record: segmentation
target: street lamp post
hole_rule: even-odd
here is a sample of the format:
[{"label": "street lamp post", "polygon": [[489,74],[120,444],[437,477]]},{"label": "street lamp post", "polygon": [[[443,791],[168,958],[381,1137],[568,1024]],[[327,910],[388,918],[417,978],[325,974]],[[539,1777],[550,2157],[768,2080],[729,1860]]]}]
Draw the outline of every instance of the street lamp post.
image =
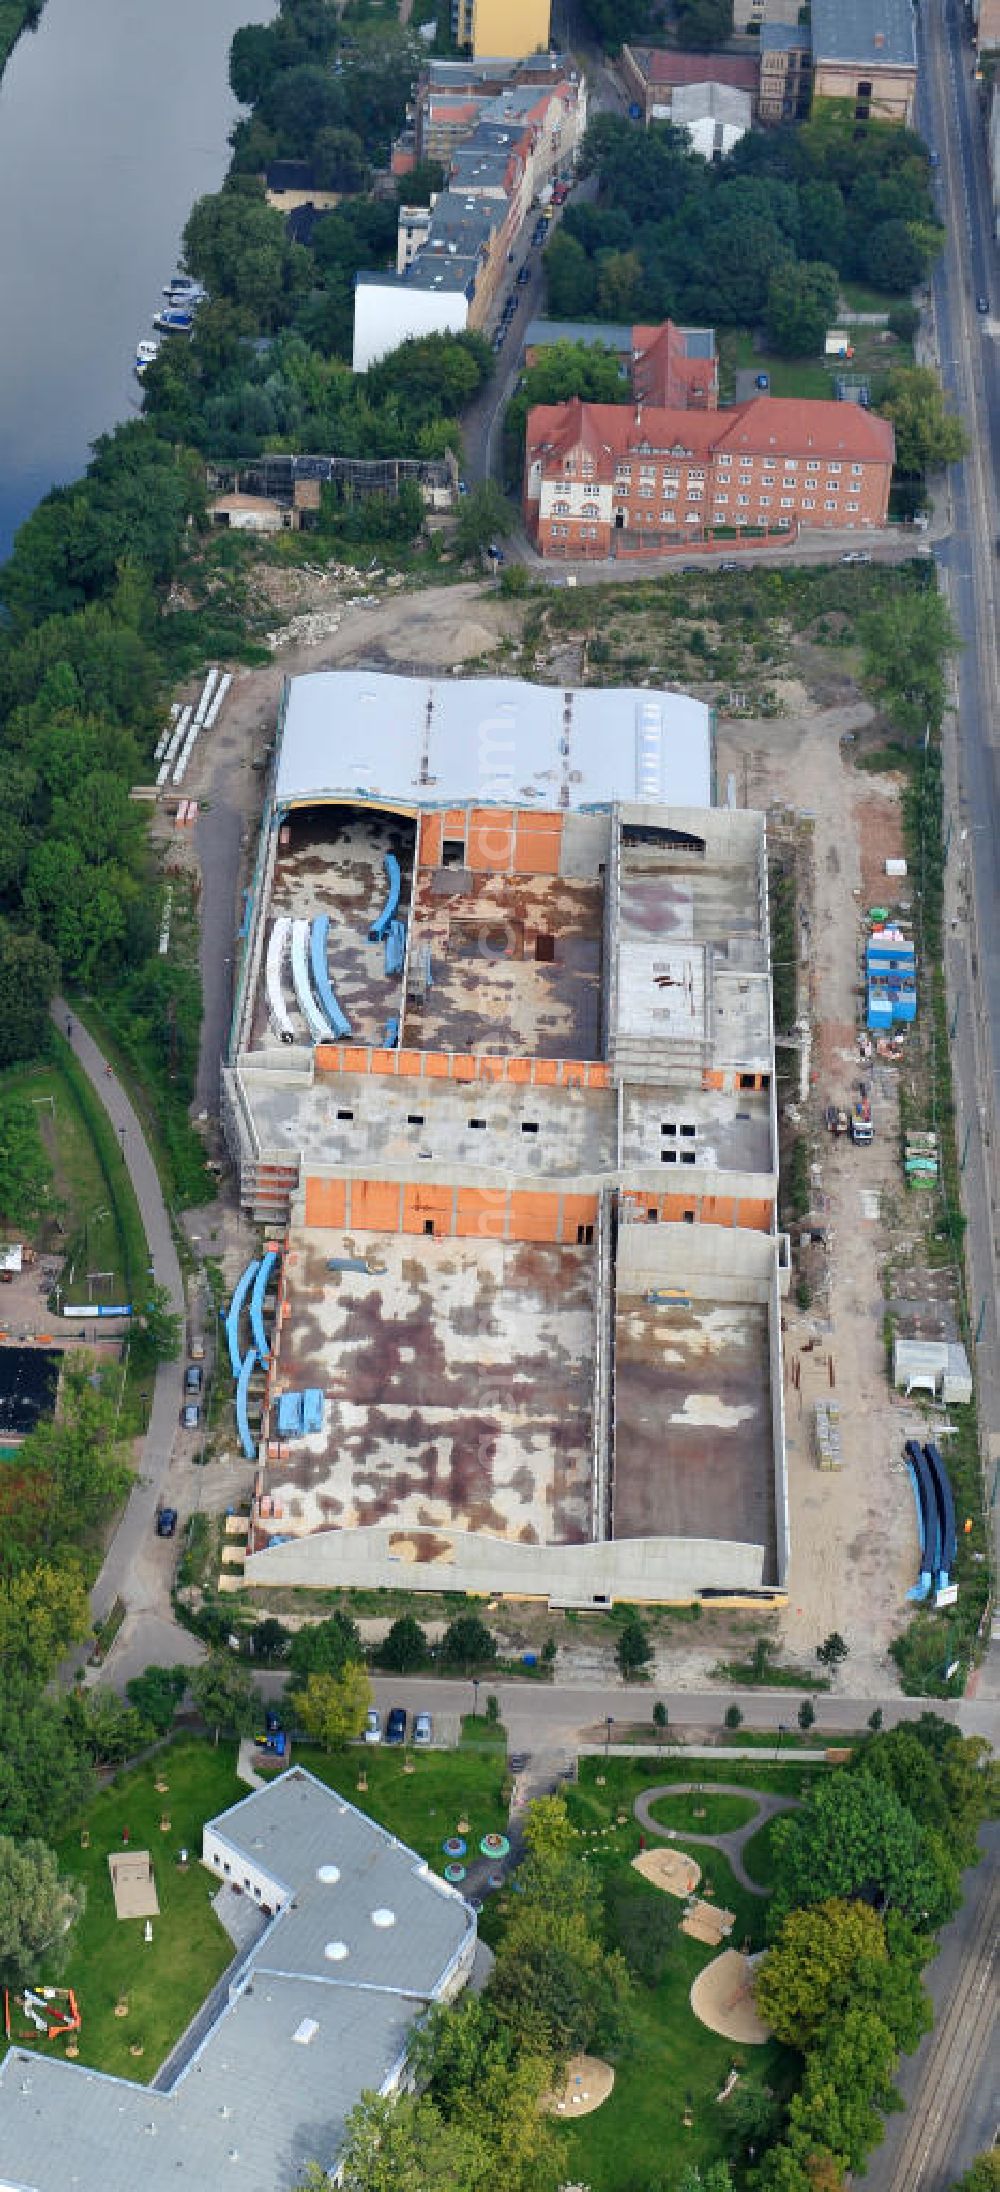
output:
[{"label": "street lamp post", "polygon": [[473,1713],[474,1718],[478,1716],[478,1695],[480,1684],[480,1678],[473,1678],[472,1683],[474,1696]]},{"label": "street lamp post", "polygon": [[606,1719],[606,1735],[605,1756],[608,1757],[612,1730],[614,1723],[614,1716],[608,1715]]},{"label": "street lamp post", "polygon": [[125,1151],[126,1129],[125,1125],[120,1125],[118,1130],[121,1146],[123,1162],[125,1160]]},{"label": "street lamp post", "polygon": [[780,1758],[781,1743],[784,1735],[788,1730],[788,1724],[779,1721],[778,1726],[778,1737],[776,1749],[776,1758]]}]

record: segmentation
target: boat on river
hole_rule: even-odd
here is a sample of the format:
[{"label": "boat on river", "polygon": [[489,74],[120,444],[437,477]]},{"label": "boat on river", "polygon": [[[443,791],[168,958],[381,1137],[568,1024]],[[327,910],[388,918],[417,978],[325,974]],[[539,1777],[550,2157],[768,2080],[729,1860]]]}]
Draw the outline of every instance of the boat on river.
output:
[{"label": "boat on river", "polygon": [[193,311],[185,307],[165,306],[153,316],[153,327],[162,334],[183,334],[192,332],[194,322]]},{"label": "boat on river", "polygon": [[149,365],[156,357],[160,348],[160,338],[145,338],[138,341],[134,365],[134,370],[137,376],[141,378]]}]

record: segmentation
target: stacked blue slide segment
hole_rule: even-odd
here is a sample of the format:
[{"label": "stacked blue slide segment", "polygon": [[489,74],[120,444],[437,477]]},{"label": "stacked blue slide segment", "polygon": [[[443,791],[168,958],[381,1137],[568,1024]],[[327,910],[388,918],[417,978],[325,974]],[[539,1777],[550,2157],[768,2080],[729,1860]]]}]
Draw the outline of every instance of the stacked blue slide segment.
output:
[{"label": "stacked blue slide segment", "polygon": [[[244,1454],[248,1460],[256,1459],[257,1443],[250,1426],[248,1412],[250,1379],[257,1365],[266,1366],[270,1359],[270,1350],[263,1322],[265,1296],[279,1258],[277,1251],[268,1251],[263,1257],[248,1264],[237,1282],[225,1318],[225,1328],[231,1366],[236,1385],[235,1397],[237,1424]],[[253,1341],[244,1351],[240,1337],[240,1320],[248,1301]]]},{"label": "stacked blue slide segment", "polygon": [[926,1465],[933,1485],[936,1509],[939,1523],[939,1556],[936,1573],[936,1590],[946,1589],[949,1585],[957,1551],[957,1534],[954,1501],[948,1473],[939,1450],[935,1444],[927,1443],[923,1449]]},{"label": "stacked blue slide segment", "polygon": [[338,1001],[329,978],[328,963],[328,947],[329,915],[321,914],[312,920],[310,934],[310,964],[313,983],[322,1008],[336,1036],[342,1040],[351,1036],[351,1024]]},{"label": "stacked blue slide segment", "polygon": [[908,1600],[922,1602],[929,1598],[935,1576],[940,1567],[941,1549],[941,1530],[937,1497],[932,1476],[920,1444],[915,1440],[907,1440],[905,1447],[905,1455],[914,1490],[921,1540],[920,1572],[917,1584],[907,1592]]}]

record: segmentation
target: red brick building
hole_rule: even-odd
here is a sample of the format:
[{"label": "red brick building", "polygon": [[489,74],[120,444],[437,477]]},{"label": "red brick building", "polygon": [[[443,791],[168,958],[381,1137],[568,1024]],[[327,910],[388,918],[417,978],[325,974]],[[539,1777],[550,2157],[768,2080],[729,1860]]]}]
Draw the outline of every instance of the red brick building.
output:
[{"label": "red brick building", "polygon": [[717,412],[583,403],[578,397],[562,405],[533,407],[527,422],[524,488],[525,521],[542,554],[577,560],[685,548],[711,537],[738,537],[742,531],[793,533],[801,526],[858,532],[885,525],[895,441],[890,423],[851,403],[762,397]]}]

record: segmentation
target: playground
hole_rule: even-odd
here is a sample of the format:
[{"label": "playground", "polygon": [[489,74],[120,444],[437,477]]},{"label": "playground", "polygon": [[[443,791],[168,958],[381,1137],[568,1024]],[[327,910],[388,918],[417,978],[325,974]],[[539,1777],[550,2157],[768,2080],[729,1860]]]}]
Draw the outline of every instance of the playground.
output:
[{"label": "playground", "polygon": [[828,1767],[697,1761],[698,1782],[683,1757],[617,1757],[581,1759],[577,1783],[566,1790],[569,1812],[587,1859],[601,1879],[621,1947],[646,1933],[664,1942],[662,1966],[654,1980],[635,1976],[634,2044],[616,2068],[614,2089],[592,2120],[566,2123],[567,2177],[606,2192],[624,2192],[641,2180],[651,2152],[658,2154],[665,2183],[672,2185],[686,2163],[704,2168],[732,2151],[726,2102],[738,2086],[791,2088],[794,2059],[760,2025],[752,1999],[751,1958],[764,1946],[768,1895],[742,1860],[742,1852]]}]

